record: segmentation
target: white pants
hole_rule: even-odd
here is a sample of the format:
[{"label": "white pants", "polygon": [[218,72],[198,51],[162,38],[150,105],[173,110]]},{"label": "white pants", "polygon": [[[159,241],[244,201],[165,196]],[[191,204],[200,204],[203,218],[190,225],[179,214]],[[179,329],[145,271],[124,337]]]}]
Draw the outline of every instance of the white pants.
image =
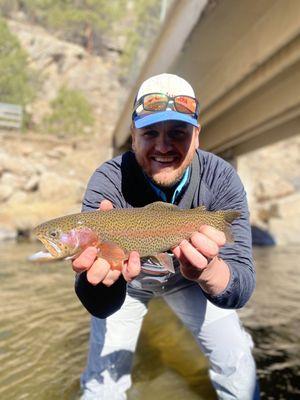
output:
[{"label": "white pants", "polygon": [[87,366],[81,380],[83,392],[82,400],[121,400],[126,399],[126,392],[131,386],[131,373],[132,361],[143,319],[147,312],[147,304],[152,297],[162,295],[166,302],[193,334],[204,354],[208,357],[210,365],[209,374],[219,399],[230,400],[251,400],[259,398],[256,387],[256,377],[255,364],[251,352],[253,345],[250,335],[244,331],[234,310],[227,310],[216,307],[206,299],[198,285],[186,282],[169,288],[162,286],[156,290],[141,290],[129,287],[125,302],[120,310],[104,320],[92,317],[91,322],[90,346]]}]

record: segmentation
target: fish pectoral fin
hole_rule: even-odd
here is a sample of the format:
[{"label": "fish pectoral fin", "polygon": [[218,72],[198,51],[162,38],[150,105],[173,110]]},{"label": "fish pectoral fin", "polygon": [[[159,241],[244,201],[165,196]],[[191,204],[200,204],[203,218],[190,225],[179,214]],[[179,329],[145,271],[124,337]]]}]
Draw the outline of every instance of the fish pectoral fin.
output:
[{"label": "fish pectoral fin", "polygon": [[159,201],[157,202],[151,203],[147,205],[144,207],[145,209],[160,210],[178,210],[178,206],[168,203]]},{"label": "fish pectoral fin", "polygon": [[173,262],[173,256],[167,253],[159,253],[154,256],[157,260],[158,260],[160,264],[164,266],[166,270],[167,270],[170,272],[175,273],[174,265]]},{"label": "fish pectoral fin", "polygon": [[173,261],[173,256],[167,253],[159,253],[152,256],[142,258],[141,260],[142,270],[145,272],[156,275],[162,275],[170,273],[175,273],[175,271]]},{"label": "fish pectoral fin", "polygon": [[97,245],[98,251],[98,256],[106,260],[110,265],[112,270],[122,270],[123,265],[124,261],[128,258],[128,256],[123,249],[116,244],[112,242],[102,242]]}]

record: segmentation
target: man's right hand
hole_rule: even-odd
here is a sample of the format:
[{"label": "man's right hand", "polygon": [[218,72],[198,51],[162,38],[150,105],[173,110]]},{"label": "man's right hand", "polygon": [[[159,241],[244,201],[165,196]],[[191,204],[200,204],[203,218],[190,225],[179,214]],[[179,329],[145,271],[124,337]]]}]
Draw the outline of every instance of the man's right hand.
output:
[{"label": "man's right hand", "polygon": [[[141,271],[141,267],[139,253],[133,250],[129,255],[128,261],[124,262],[122,271],[116,270],[111,270],[110,264],[105,259],[96,257],[98,252],[96,247],[87,247],[77,258],[73,260],[72,264],[73,270],[77,273],[87,271],[87,281],[93,285],[97,285],[101,282],[107,286],[112,286],[122,273],[125,280],[128,282],[132,281]],[[100,204],[100,208],[103,212],[114,208],[111,202],[107,200],[103,200]]]}]

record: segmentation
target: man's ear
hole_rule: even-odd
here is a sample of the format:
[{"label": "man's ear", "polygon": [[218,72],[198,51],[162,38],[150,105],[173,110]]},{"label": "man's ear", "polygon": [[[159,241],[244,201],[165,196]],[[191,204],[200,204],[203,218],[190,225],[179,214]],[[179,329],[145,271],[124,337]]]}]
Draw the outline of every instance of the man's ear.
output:
[{"label": "man's ear", "polygon": [[201,126],[199,124],[199,127],[195,127],[195,149],[199,148],[199,135],[201,130]]},{"label": "man's ear", "polygon": [[131,124],[130,128],[131,132],[132,146],[132,150],[135,151],[135,127],[134,129],[133,124]]}]

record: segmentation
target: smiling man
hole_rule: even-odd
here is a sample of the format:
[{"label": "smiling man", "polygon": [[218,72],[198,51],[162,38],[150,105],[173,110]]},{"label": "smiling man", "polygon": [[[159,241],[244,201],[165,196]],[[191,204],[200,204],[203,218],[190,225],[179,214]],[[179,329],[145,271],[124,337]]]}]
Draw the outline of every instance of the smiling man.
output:
[{"label": "smiling man", "polygon": [[166,121],[155,124],[148,127],[137,129],[132,128],[132,147],[135,153],[137,161],[148,177],[157,185],[163,188],[170,189],[180,181],[188,167],[192,162],[195,152],[199,145],[198,137],[200,129],[184,122],[174,121]]},{"label": "smiling man", "polygon": [[[178,76],[170,74],[162,74],[150,78],[142,84],[137,94],[132,115],[132,150],[105,163],[96,170],[89,182],[83,203],[83,210],[118,208],[141,207],[156,201],[163,201],[175,204],[182,208],[194,208],[203,204],[208,210],[235,209],[241,211],[241,217],[231,225],[235,243],[226,243],[224,234],[209,226],[202,226],[192,236],[190,241],[184,240],[168,254],[173,260],[175,273],[154,275],[141,268],[139,254],[133,251],[122,271],[112,270],[106,260],[97,257],[97,248],[90,247],[73,262],[73,268],[77,273],[76,292],[83,304],[92,315],[89,356],[86,369],[82,377],[83,400],[105,399],[116,400],[126,399],[126,392],[131,384],[131,368],[133,356],[144,316],[151,298],[161,296],[191,331],[204,354],[208,357],[210,364],[210,377],[219,399],[253,400],[259,398],[254,361],[251,353],[252,347],[251,338],[242,328],[235,309],[244,306],[252,294],[255,284],[255,275],[251,250],[251,239],[246,196],[242,184],[235,171],[228,163],[216,156],[198,149],[200,127],[198,123],[199,105],[192,88],[188,82]],[[151,259],[144,263],[151,267]]]}]

